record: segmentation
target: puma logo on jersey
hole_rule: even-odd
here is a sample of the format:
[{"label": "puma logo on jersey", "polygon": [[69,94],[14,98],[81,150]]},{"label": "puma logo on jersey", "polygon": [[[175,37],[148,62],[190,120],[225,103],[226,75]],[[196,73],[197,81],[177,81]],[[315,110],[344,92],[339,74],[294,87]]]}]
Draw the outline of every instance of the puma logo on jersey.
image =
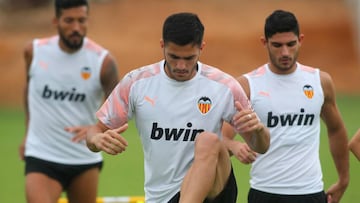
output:
[{"label": "puma logo on jersey", "polygon": [[42,69],[47,70],[48,68],[48,64],[47,63],[43,61],[39,61],[39,65]]},{"label": "puma logo on jersey", "polygon": [[73,88],[69,91],[62,91],[54,90],[50,89],[48,85],[45,85],[45,86],[42,93],[42,97],[45,99],[52,99],[62,101],[69,101],[78,102],[82,102],[84,101],[86,97],[85,93],[81,93],[77,92],[76,88]]},{"label": "puma logo on jersey", "polygon": [[297,114],[289,114],[277,115],[273,115],[273,112],[268,112],[267,121],[267,126],[270,127],[276,127],[277,125],[286,126],[291,126],[295,125],[299,126],[301,125],[305,126],[308,125],[312,125],[314,120],[315,116],[314,114],[307,114],[303,113],[305,112],[304,108],[301,108],[299,113]]},{"label": "puma logo on jersey", "polygon": [[164,128],[158,127],[158,123],[154,122],[152,126],[151,135],[151,139],[157,140],[164,139],[168,141],[194,141],[197,135],[205,131],[202,129],[192,129],[192,123],[187,123],[187,128],[178,128],[180,129],[174,128]]},{"label": "puma logo on jersey", "polygon": [[147,96],[146,97],[145,95],[144,100],[148,102],[153,106],[155,106],[155,99],[153,99]]},{"label": "puma logo on jersey", "polygon": [[270,93],[265,91],[259,91],[258,94],[265,97],[270,97]]}]

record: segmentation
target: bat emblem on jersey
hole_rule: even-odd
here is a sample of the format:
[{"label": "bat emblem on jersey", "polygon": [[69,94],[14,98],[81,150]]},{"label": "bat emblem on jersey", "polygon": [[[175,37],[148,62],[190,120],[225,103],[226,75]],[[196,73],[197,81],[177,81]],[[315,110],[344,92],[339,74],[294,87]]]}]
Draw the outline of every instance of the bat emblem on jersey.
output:
[{"label": "bat emblem on jersey", "polygon": [[203,96],[205,97],[201,97],[198,101],[198,105],[197,103],[199,111],[203,114],[205,114],[209,112],[211,108],[212,104],[211,99],[207,97]]},{"label": "bat emblem on jersey", "polygon": [[83,67],[81,70],[81,77],[85,80],[89,79],[91,76],[91,69],[88,67]]},{"label": "bat emblem on jersey", "polygon": [[310,85],[304,85],[303,90],[304,93],[307,98],[311,99],[314,95],[314,91],[312,86]]}]

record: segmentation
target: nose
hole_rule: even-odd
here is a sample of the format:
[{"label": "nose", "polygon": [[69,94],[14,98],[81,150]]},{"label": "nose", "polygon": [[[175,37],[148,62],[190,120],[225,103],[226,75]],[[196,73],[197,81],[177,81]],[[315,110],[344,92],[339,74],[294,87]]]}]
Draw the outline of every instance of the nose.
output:
[{"label": "nose", "polygon": [[80,31],[80,27],[81,27],[80,23],[76,22],[75,22],[73,26],[73,30],[79,32]]},{"label": "nose", "polygon": [[82,28],[82,23],[81,23],[77,21],[73,21],[71,25],[71,28],[73,32],[78,32],[79,34]]},{"label": "nose", "polygon": [[186,61],[184,59],[181,59],[177,60],[176,64],[176,68],[182,69],[186,68]]},{"label": "nose", "polygon": [[290,52],[289,51],[289,47],[285,46],[282,46],[281,51],[281,55],[286,56],[288,56]]}]

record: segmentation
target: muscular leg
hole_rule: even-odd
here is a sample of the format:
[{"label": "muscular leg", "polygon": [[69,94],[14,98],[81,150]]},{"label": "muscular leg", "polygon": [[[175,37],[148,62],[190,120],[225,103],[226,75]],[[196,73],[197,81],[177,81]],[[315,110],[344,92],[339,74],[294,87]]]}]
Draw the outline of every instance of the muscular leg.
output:
[{"label": "muscular leg", "polygon": [[229,155],[225,147],[216,134],[206,132],[201,134],[196,138],[195,143],[195,156],[194,161],[192,165],[186,175],[182,184],[181,191],[180,199],[179,203],[202,203],[206,197],[214,197],[220,193],[224,187],[228,179],[230,172],[231,168],[231,164],[230,160]]},{"label": "muscular leg", "polygon": [[33,172],[35,173],[30,173],[26,175],[26,180],[25,187],[26,193],[27,203],[53,203],[57,202],[57,201],[60,196],[62,192],[62,187],[60,183],[44,174],[40,173],[37,173]]},{"label": "muscular leg", "polygon": [[70,185],[69,186],[67,191],[67,195],[69,202],[70,203],[96,203],[97,191],[99,175],[99,168],[92,168],[90,169],[85,171],[78,176],[74,178]]}]

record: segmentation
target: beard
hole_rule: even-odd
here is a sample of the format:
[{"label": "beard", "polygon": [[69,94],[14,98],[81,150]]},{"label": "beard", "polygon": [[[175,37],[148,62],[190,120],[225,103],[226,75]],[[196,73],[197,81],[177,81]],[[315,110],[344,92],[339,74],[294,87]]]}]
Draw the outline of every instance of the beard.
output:
[{"label": "beard", "polygon": [[[72,33],[67,39],[61,32],[59,33],[60,39],[64,44],[65,46],[74,51],[78,50],[82,47],[84,39],[84,36],[82,36],[77,32]],[[73,41],[69,39],[70,38],[75,36],[80,38],[80,40],[78,41]]]}]

